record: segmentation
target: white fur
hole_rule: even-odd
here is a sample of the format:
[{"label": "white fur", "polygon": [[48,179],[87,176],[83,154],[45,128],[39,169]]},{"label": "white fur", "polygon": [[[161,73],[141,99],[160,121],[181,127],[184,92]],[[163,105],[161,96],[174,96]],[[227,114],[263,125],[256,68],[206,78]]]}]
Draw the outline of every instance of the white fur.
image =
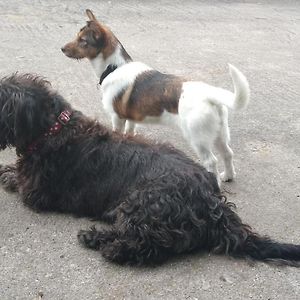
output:
[{"label": "white fur", "polygon": [[[232,180],[235,176],[235,172],[233,164],[233,152],[229,146],[230,138],[228,123],[228,111],[227,107],[233,109],[242,109],[248,104],[250,95],[249,85],[246,78],[238,69],[231,65],[229,65],[230,74],[234,85],[234,93],[224,89],[211,86],[202,82],[184,82],[181,95],[179,100],[178,115],[169,113],[165,111],[160,117],[146,117],[142,123],[177,124],[181,129],[185,138],[188,140],[195,151],[208,171],[214,172],[217,176],[220,185],[220,177],[224,181]],[[102,98],[104,109],[111,115],[113,127],[113,130],[123,131],[125,125],[125,133],[135,133],[135,122],[130,120],[123,120],[118,117],[113,108],[113,101],[118,94],[123,90],[133,85],[135,80],[138,75],[152,68],[140,62],[130,62],[121,66],[105,78],[102,84]],[[219,177],[217,167],[217,159],[212,151],[214,145],[218,150],[224,162],[225,170]]]},{"label": "white fur", "polygon": [[246,107],[250,98],[250,91],[247,79],[237,68],[229,64],[230,74],[232,78],[235,92],[233,93],[229,91],[206,84],[202,82],[187,82],[183,83],[183,90],[179,101],[178,114],[180,117],[180,123],[183,134],[198,155],[206,169],[218,175],[217,164],[217,159],[211,150],[216,146],[224,162],[225,171],[221,175],[221,179],[224,181],[232,180],[235,176],[235,172],[233,162],[233,152],[229,145],[230,141],[230,133],[228,123],[228,111],[227,107],[233,109],[241,109]]},{"label": "white fur", "polygon": [[117,66],[122,65],[126,63],[126,61],[122,55],[121,54],[121,48],[119,44],[118,45],[115,50],[110,56],[105,59],[103,58],[103,54],[101,53],[96,57],[95,58],[90,60],[91,63],[98,78],[100,78],[103,72],[104,72],[108,65],[112,64],[119,65]]},{"label": "white fur", "polygon": [[[116,131],[124,131],[125,121],[127,120],[118,120],[118,117],[113,108],[113,101],[115,98],[121,91],[126,89],[133,84],[137,76],[142,73],[148,70],[151,70],[151,68],[144,64],[139,62],[131,62],[121,66],[118,68],[104,79],[101,86],[102,90],[102,100],[103,106],[106,112],[110,114],[112,118],[113,130]],[[126,127],[128,128],[128,133],[134,131],[134,127],[132,123],[130,127],[129,123]]]}]

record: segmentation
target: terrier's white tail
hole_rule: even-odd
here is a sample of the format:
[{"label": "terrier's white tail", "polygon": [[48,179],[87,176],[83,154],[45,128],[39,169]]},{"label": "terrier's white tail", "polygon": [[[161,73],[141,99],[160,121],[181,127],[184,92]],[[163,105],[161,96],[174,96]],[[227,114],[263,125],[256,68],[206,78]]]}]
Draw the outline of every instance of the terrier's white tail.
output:
[{"label": "terrier's white tail", "polygon": [[233,83],[234,89],[234,93],[227,90],[220,88],[216,88],[213,92],[211,96],[210,94],[209,100],[219,105],[224,105],[232,109],[237,110],[245,108],[249,102],[250,98],[250,91],[248,82],[246,78],[237,68],[230,64],[228,64],[230,73]]},{"label": "terrier's white tail", "polygon": [[250,93],[249,84],[246,78],[237,68],[230,64],[228,64],[229,66],[230,75],[231,75],[234,87],[234,96],[232,108],[235,110],[237,110],[245,108],[249,102],[250,98]]}]

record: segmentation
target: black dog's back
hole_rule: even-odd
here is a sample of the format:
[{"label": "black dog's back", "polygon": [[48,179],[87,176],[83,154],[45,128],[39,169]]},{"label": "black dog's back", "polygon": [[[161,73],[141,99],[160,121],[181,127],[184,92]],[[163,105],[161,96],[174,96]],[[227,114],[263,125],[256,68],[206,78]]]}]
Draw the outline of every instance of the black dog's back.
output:
[{"label": "black dog's back", "polygon": [[[38,190],[43,187],[48,189],[43,192],[53,198],[44,209],[49,210],[51,205],[53,210],[60,210],[82,216],[90,216],[100,219],[103,213],[108,214],[107,210],[114,210],[131,193],[149,186],[153,193],[162,189],[170,195],[174,192],[184,195],[183,202],[193,204],[194,200],[187,197],[187,191],[205,186],[209,193],[219,194],[220,192],[214,175],[205,171],[205,169],[188,158],[181,152],[168,145],[156,144],[142,139],[126,138],[110,132],[98,123],[87,119],[79,112],[73,112],[72,122],[70,122],[67,132],[62,131],[59,138],[64,139],[64,135],[80,124],[81,131],[89,130],[90,134],[86,136],[81,132],[66,141],[64,146],[57,148],[57,144],[45,143],[39,147],[39,155],[26,155],[19,160],[20,181],[31,182],[31,189]],[[43,201],[39,200],[40,195],[33,196],[31,192],[29,198],[25,197],[25,202],[31,207],[33,202],[37,210],[44,210]],[[33,167],[35,171],[31,175],[30,171]],[[66,187],[71,188],[61,193]]]},{"label": "black dog's back", "polygon": [[[70,105],[44,82],[31,76],[26,75],[9,77],[0,82],[0,147],[15,146],[20,157],[16,167],[0,167],[0,182],[12,190],[18,190],[25,204],[36,210],[47,211],[51,210],[75,214],[79,216],[92,216],[112,223],[111,229],[104,231],[91,230],[79,232],[78,237],[81,243],[90,248],[99,249],[106,258],[121,263],[159,263],[175,253],[183,253],[198,249],[203,249],[242,257],[249,256],[255,259],[264,260],[276,259],[294,265],[300,260],[300,246],[279,243],[253,233],[248,225],[244,224],[221,195],[214,175],[208,172],[181,152],[167,145],[156,144],[136,138],[128,138],[112,133],[99,123],[72,109]],[[61,130],[53,135],[48,134],[48,127],[56,124],[61,113],[71,111],[71,119],[61,126]]]}]

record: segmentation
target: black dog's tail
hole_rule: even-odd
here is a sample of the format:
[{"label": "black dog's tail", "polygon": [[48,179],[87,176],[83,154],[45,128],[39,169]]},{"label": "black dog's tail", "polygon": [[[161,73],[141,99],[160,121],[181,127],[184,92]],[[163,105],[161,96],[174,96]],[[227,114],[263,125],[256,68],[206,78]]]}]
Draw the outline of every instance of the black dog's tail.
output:
[{"label": "black dog's tail", "polygon": [[297,267],[300,267],[300,245],[289,244],[276,242],[271,239],[267,237],[262,237],[256,234],[250,234],[247,238],[242,246],[233,253],[233,255],[243,256],[247,256],[252,258],[256,260],[285,264]]},{"label": "black dog's tail", "polygon": [[300,267],[300,245],[281,243],[275,241],[266,236],[261,236],[253,232],[250,226],[243,224],[238,215],[231,209],[231,205],[227,203],[223,203],[223,214],[219,221],[219,228],[220,232],[218,244],[213,247],[214,250],[219,253],[225,253],[235,257],[247,258],[246,257],[261,261],[270,262],[298,267]]}]

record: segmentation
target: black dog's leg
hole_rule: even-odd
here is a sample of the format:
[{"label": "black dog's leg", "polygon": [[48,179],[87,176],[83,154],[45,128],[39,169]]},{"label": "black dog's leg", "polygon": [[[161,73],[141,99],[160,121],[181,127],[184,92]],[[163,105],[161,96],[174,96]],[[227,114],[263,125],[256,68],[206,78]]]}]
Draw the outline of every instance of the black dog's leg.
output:
[{"label": "black dog's leg", "polygon": [[122,233],[114,229],[109,231],[98,231],[94,228],[87,231],[83,230],[79,231],[78,236],[77,236],[80,243],[86,247],[91,249],[100,250],[101,254],[107,259],[121,264],[127,263],[128,264],[150,264],[154,265],[163,262],[168,257],[166,250],[153,243],[146,239],[143,240],[142,236],[137,236],[137,233],[130,230],[126,232]]},{"label": "black dog's leg", "polygon": [[116,233],[113,231],[97,231],[95,227],[91,227],[91,229],[89,230],[80,230],[77,235],[79,242],[86,247],[92,249],[97,250],[101,249],[99,248],[106,243],[113,241],[116,237]]},{"label": "black dog's leg", "polygon": [[13,192],[17,192],[18,190],[18,183],[16,173],[16,166],[12,164],[13,165],[0,165],[0,183],[6,191]]},{"label": "black dog's leg", "polygon": [[[156,233],[150,232],[148,226],[144,224],[140,226],[133,225],[133,221],[123,215],[124,219],[120,223],[118,219],[116,221],[110,230],[104,231],[97,231],[94,227],[89,230],[80,230],[77,236],[80,243],[86,247],[91,249],[100,250],[101,254],[107,259],[122,264],[126,263],[133,264],[151,264],[153,265],[161,263],[166,260],[170,254],[167,248],[159,244],[164,242],[157,239],[155,237],[153,242],[153,236]],[[170,237],[167,227],[160,231],[163,237]],[[131,218],[135,219],[134,214]]]}]

